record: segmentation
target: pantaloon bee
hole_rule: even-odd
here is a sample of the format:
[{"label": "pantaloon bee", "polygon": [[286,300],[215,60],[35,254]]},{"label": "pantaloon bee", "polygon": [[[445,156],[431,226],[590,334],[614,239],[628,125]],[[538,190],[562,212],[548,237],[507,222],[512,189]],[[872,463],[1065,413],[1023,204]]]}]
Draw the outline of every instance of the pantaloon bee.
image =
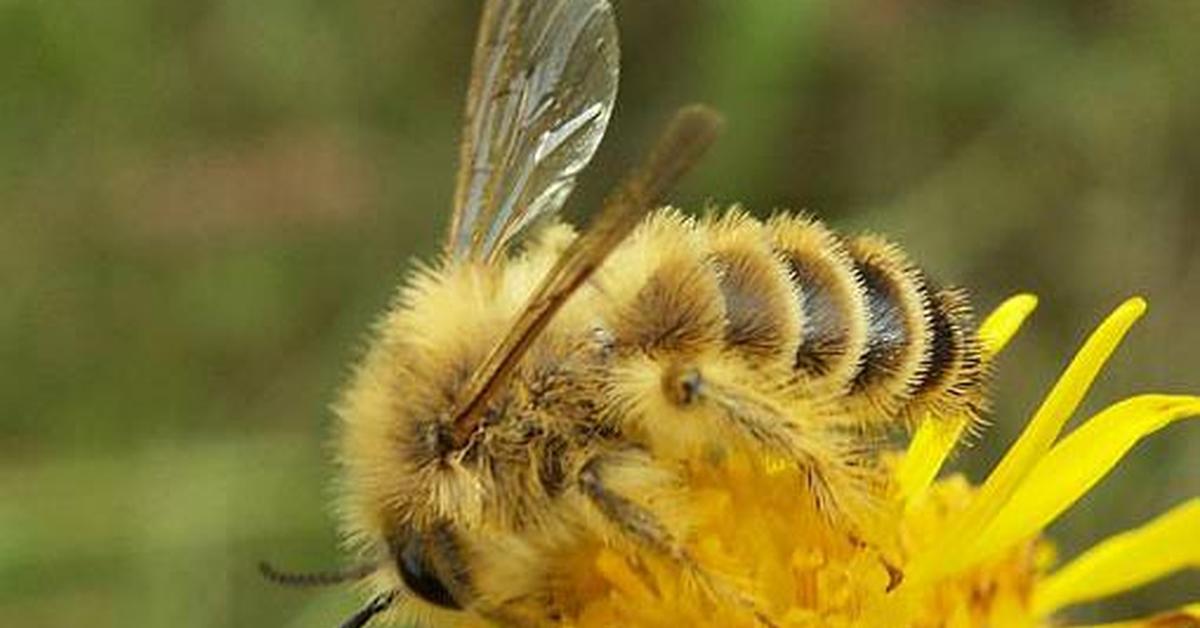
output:
[{"label": "pantaloon bee", "polygon": [[480,618],[502,625],[549,625],[569,609],[554,585],[572,548],[588,542],[649,552],[677,562],[713,593],[739,603],[738,590],[699,562],[689,544],[684,488],[695,465],[718,465],[729,450],[748,451],[799,470],[797,491],[823,514],[851,524],[870,513],[863,484],[876,481],[876,465],[860,444],[873,434],[930,417],[980,412],[986,376],[967,300],[958,290],[937,288],[898,248],[876,236],[840,237],[812,218],[783,213],[763,222],[735,208],[694,218],[656,204],[713,139],[721,121],[711,110],[696,106],[682,109],[644,163],[609,196],[591,226],[579,233],[553,219],[600,142],[615,101],[618,69],[617,34],[608,0],[486,0],[475,54],[451,225],[442,260],[412,272],[340,403],[341,511],[346,532],[363,556],[363,567],[352,571],[375,591],[371,603],[344,624],[357,627],[390,610],[403,617]]}]

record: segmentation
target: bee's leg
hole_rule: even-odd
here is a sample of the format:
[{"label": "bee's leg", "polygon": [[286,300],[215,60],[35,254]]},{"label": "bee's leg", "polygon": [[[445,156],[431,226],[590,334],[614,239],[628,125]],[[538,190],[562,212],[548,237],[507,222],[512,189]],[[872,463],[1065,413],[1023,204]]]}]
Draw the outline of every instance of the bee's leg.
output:
[{"label": "bee's leg", "polygon": [[614,489],[605,478],[605,468],[618,465],[629,466],[631,457],[616,455],[600,455],[592,458],[581,467],[577,480],[579,489],[606,519],[615,525],[625,535],[643,547],[682,563],[692,563],[685,548],[678,543],[665,524],[647,508],[624,496]]},{"label": "bee's leg", "polygon": [[[653,511],[616,491],[605,478],[606,466],[630,466],[630,457],[617,454],[601,455],[592,458],[581,467],[577,480],[579,489],[605,518],[626,537],[645,549],[675,562],[687,576],[716,598],[733,602],[745,608],[762,624],[769,627],[777,626],[751,597],[731,584],[724,578],[702,567],[685,547]],[[647,466],[647,473],[657,472]]]},{"label": "bee's leg", "polygon": [[874,480],[869,471],[853,453],[830,432],[811,426],[803,425],[771,399],[749,388],[705,377],[700,368],[693,366],[675,366],[665,370],[663,384],[667,397],[680,409],[696,408],[698,419],[719,421],[723,430],[736,434],[761,453],[779,458],[796,467],[801,473],[817,510],[832,521],[856,527],[874,508],[867,485]]}]

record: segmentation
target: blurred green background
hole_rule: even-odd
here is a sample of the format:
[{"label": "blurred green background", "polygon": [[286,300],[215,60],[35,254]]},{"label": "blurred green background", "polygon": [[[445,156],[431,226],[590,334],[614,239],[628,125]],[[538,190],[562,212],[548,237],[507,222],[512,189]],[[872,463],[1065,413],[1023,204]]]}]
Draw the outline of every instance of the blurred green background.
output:
[{"label": "blurred green background", "polygon": [[[338,564],[337,537],[329,511],[331,403],[376,316],[414,257],[428,256],[439,244],[453,183],[459,120],[479,4],[443,0],[69,1],[0,1],[0,586],[0,626],[333,626],[359,604],[349,590],[285,591],[260,581],[253,565],[264,556],[300,570]],[[982,310],[1018,290],[1041,294],[1042,308],[1002,361],[995,426],[956,463],[977,477],[995,460],[1090,326],[1128,294],[1146,294],[1150,309],[1090,398],[1089,410],[1138,391],[1200,391],[1200,326],[1200,3],[1192,0],[816,1],[618,0],[624,57],[622,93],[607,139],[569,207],[570,216],[584,216],[678,104],[709,101],[728,115],[727,135],[674,197],[686,207],[740,201],[761,214],[780,207],[811,209],[843,231],[876,230],[893,235],[936,276],[971,287]],[[1150,439],[1052,530],[1067,555],[1200,492],[1200,425],[1181,424]],[[1128,617],[1194,601],[1200,582],[1194,572],[1073,613],[1075,619]]]}]

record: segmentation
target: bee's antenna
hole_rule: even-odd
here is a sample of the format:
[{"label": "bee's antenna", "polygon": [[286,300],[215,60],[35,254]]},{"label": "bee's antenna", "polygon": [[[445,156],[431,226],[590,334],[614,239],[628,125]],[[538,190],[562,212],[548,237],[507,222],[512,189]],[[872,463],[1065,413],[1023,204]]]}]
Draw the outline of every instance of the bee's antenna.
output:
[{"label": "bee's antenna", "polygon": [[379,595],[374,598],[364,607],[343,623],[339,628],[361,628],[371,621],[372,618],[388,609],[393,603],[397,596],[397,591],[390,591]]},{"label": "bee's antenna", "polygon": [[259,561],[258,566],[260,573],[266,580],[282,586],[293,587],[316,587],[331,586],[347,582],[362,580],[375,571],[376,565],[364,564],[337,571],[297,573],[278,570],[266,561]]}]

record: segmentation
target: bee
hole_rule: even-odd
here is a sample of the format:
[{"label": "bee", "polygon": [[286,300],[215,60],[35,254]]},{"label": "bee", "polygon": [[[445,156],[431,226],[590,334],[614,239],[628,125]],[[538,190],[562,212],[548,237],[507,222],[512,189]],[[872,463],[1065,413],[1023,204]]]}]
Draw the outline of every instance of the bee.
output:
[{"label": "bee", "polygon": [[451,622],[474,618],[502,625],[542,625],[562,617],[570,603],[556,593],[557,570],[570,549],[589,542],[654,554],[678,564],[716,595],[739,599],[736,589],[699,562],[687,538],[686,510],[676,505],[695,465],[719,465],[728,450],[751,452],[797,469],[797,491],[825,516],[853,524],[868,514],[863,485],[877,479],[857,440],[928,417],[981,413],[987,375],[967,298],[959,290],[939,288],[894,245],[877,236],[841,237],[810,217],[782,213],[762,222],[736,208],[695,219],[660,205],[662,198],[716,137],[722,119],[706,106],[689,106],[677,113],[645,161],[608,196],[590,226],[580,232],[554,219],[604,135],[617,92],[619,49],[612,8],[607,0],[486,0],[474,55],[450,226],[440,260],[413,271],[375,331],[374,339],[339,403],[340,515],[363,564],[342,574],[293,576],[266,570],[276,580],[301,584],[362,579],[375,597],[343,626],[361,627],[380,615]]}]

